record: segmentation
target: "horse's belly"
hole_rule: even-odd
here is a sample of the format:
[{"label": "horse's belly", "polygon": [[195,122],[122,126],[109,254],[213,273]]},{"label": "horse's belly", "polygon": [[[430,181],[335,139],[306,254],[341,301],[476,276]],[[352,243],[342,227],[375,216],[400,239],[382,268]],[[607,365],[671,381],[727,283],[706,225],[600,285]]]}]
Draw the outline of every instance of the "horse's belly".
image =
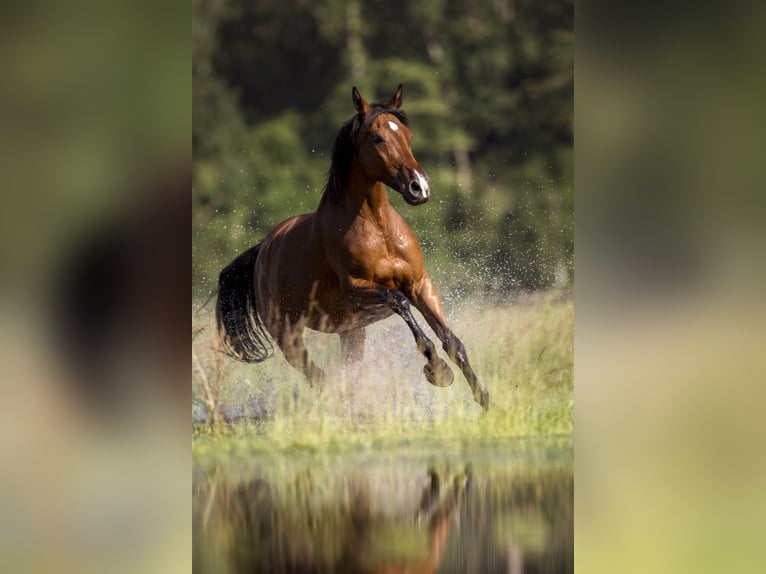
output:
[{"label": "horse's belly", "polygon": [[365,327],[385,319],[393,314],[392,310],[385,304],[367,306],[363,308],[349,305],[350,301],[333,300],[324,305],[320,302],[316,313],[310,314],[307,324],[308,328],[324,332],[336,332],[343,331],[353,328]]}]

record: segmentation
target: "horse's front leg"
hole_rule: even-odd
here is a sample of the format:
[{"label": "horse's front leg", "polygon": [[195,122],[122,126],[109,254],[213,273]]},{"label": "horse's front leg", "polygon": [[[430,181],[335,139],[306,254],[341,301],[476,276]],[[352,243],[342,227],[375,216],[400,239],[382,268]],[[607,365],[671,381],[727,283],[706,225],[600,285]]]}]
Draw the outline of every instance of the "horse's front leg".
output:
[{"label": "horse's front leg", "polygon": [[452,361],[457,364],[464,375],[471,389],[474,400],[482,406],[484,410],[488,410],[490,398],[488,390],[480,384],[479,380],[470,364],[464,345],[448,326],[444,317],[442,306],[435,289],[429,277],[425,276],[423,280],[419,283],[409,296],[416,307],[421,313],[442,343],[444,349]]},{"label": "horse's front leg", "polygon": [[347,288],[352,299],[361,307],[384,304],[402,318],[411,330],[419,351],[426,357],[427,363],[424,367],[424,373],[428,381],[435,386],[444,387],[451,385],[453,381],[453,374],[448,365],[439,357],[435,346],[417,322],[411,311],[409,300],[402,292],[384,287],[367,280],[349,278],[347,282]]}]

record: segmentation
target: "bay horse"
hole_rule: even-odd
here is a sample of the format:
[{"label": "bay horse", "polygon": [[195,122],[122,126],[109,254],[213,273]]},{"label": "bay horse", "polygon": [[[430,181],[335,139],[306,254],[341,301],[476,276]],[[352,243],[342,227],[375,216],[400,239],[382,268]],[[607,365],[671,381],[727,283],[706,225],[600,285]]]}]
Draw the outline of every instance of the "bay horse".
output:
[{"label": "bay horse", "polygon": [[303,373],[312,387],[319,387],[325,374],[310,358],[301,335],[306,328],[339,335],[342,361],[348,363],[360,360],[364,352],[366,327],[395,313],[403,319],[414,336],[418,351],[426,357],[424,372],[427,382],[443,388],[452,384],[453,374],[411,312],[411,305],[418,309],[437,336],[450,359],[461,369],[476,401],[487,411],[490,398],[471,367],[464,345],[448,327],[439,297],[424,267],[422,252],[414,233],[388,201],[386,186],[398,192],[410,206],[423,205],[430,197],[430,180],[411,152],[411,135],[406,114],[402,110],[402,84],[387,102],[369,104],[354,86],[351,95],[356,112],[342,125],[333,144],[331,165],[317,211],[291,217],[276,226],[261,242],[240,255],[220,272],[216,316],[222,351],[244,362],[262,362],[274,353],[269,337],[277,343],[288,363]]}]

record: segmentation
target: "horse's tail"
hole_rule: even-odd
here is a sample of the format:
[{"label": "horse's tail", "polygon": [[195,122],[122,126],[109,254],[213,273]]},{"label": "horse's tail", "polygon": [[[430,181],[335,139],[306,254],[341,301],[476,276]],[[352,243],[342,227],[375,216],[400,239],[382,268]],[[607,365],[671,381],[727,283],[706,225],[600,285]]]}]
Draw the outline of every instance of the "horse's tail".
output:
[{"label": "horse's tail", "polygon": [[254,363],[263,361],[273,355],[273,347],[257,309],[255,291],[254,268],[261,245],[259,244],[240,255],[220,272],[219,279],[216,312],[217,325],[223,351],[234,358],[245,362]]}]

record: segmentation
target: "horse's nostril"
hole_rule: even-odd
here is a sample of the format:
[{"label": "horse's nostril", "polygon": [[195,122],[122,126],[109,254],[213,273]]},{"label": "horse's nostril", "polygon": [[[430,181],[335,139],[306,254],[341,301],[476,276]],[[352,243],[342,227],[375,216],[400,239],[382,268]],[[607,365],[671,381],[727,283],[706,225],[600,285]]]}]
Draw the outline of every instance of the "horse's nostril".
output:
[{"label": "horse's nostril", "polygon": [[410,188],[412,192],[418,193],[422,191],[421,185],[416,181],[412,181],[410,184]]}]

